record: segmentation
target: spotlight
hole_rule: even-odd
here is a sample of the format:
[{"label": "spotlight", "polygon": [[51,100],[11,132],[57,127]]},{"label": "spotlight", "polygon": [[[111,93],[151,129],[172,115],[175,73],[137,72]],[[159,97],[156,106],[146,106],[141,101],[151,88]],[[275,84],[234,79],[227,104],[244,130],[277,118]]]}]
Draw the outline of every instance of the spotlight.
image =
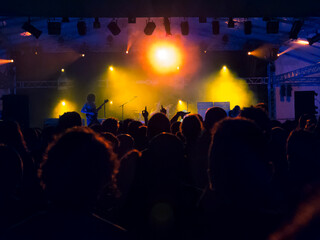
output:
[{"label": "spotlight", "polygon": [[295,20],[290,31],[289,36],[290,39],[297,39],[302,26],[303,26],[303,21],[299,20],[296,21]]},{"label": "spotlight", "polygon": [[12,59],[9,61],[13,63],[15,61]]},{"label": "spotlight", "polygon": [[177,66],[177,70],[181,69],[179,68],[181,67]]},{"label": "spotlight", "polygon": [[93,28],[95,29],[99,29],[101,26],[100,22],[98,17],[96,17],[94,22],[93,23]]},{"label": "spotlight", "polygon": [[114,71],[114,67],[112,66],[110,66],[109,69],[110,71]]},{"label": "spotlight", "polygon": [[224,64],[223,69],[223,70],[227,70],[227,68]]},{"label": "spotlight", "polygon": [[121,31],[115,20],[114,20],[110,22],[107,27],[108,27],[108,28],[113,35],[119,35]]},{"label": "spotlight", "polygon": [[144,33],[147,35],[152,35],[153,31],[155,30],[156,26],[154,22],[148,21],[145,28],[144,29]]},{"label": "spotlight", "polygon": [[267,34],[277,34],[279,30],[279,21],[271,20],[273,21],[268,21],[267,24],[267,29],[266,27]]},{"label": "spotlight", "polygon": [[213,21],[212,24],[212,31],[213,35],[218,35],[220,31],[220,28],[219,21]]},{"label": "spotlight", "polygon": [[250,35],[252,32],[252,22],[250,21],[245,21],[244,24],[244,31],[245,35]]},{"label": "spotlight", "polygon": [[62,68],[61,71],[62,73],[65,72],[65,69]]},{"label": "spotlight", "polygon": [[232,17],[230,17],[228,21],[228,28],[234,28],[234,21]]},{"label": "spotlight", "polygon": [[127,54],[130,52],[127,50],[126,53]]},{"label": "spotlight", "polygon": [[307,39],[309,43],[310,46],[319,41],[320,41],[320,35],[318,32],[316,35],[311,38],[309,38]]},{"label": "spotlight", "polygon": [[22,27],[22,29],[23,29],[28,32],[32,34],[34,36],[35,36],[36,39],[38,39],[42,33],[43,32],[39,30],[32,25],[31,25],[29,21],[27,22],[25,22]]},{"label": "spotlight", "polygon": [[252,53],[250,52],[248,52],[248,55],[252,55]]},{"label": "spotlight", "polygon": [[48,21],[48,35],[60,35],[61,33],[61,22],[54,22]]},{"label": "spotlight", "polygon": [[85,21],[81,20],[79,20],[77,24],[78,34],[82,36],[86,35],[86,30],[87,30]]},{"label": "spotlight", "polygon": [[81,57],[85,57],[85,56],[84,52],[82,55],[81,53]]},{"label": "spotlight", "polygon": [[113,104],[113,101],[108,102],[111,104]]},{"label": "spotlight", "polygon": [[189,33],[189,26],[188,21],[185,21],[181,22],[181,31],[182,35],[188,35]]},{"label": "spotlight", "polygon": [[128,23],[134,24],[135,22],[136,24],[136,18],[134,17],[128,17]]},{"label": "spotlight", "polygon": [[171,33],[171,29],[170,22],[168,17],[164,17],[164,23],[166,34],[167,35],[173,35]]},{"label": "spotlight", "polygon": [[207,18],[202,16],[203,17],[199,17],[199,23],[206,23],[207,22]]},{"label": "spotlight", "polygon": [[67,104],[65,103],[67,102],[63,101],[60,103],[64,106]]},{"label": "spotlight", "polygon": [[178,103],[181,104],[182,104],[182,100],[179,100]]}]

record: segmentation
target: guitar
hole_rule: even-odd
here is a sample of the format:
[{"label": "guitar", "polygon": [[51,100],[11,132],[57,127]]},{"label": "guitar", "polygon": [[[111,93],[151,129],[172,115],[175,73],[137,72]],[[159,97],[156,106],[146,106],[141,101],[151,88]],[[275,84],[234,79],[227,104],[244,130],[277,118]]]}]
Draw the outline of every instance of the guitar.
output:
[{"label": "guitar", "polygon": [[110,100],[106,99],[98,108],[96,108],[95,112],[91,112],[86,114],[88,120],[89,118],[91,121],[96,120],[97,120],[98,113],[101,108]]}]

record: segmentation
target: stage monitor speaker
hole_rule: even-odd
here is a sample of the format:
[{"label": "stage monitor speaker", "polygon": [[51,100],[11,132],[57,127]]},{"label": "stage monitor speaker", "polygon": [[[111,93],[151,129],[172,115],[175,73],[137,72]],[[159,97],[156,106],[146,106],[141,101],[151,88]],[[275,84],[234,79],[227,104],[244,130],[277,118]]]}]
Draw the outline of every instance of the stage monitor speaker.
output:
[{"label": "stage monitor speaker", "polygon": [[297,121],[299,119],[301,115],[306,114],[316,114],[315,97],[316,94],[315,91],[297,91],[294,93],[295,107],[295,117]]},{"label": "stage monitor speaker", "polygon": [[28,96],[20,95],[4,95],[3,97],[2,95],[3,105],[2,118],[3,120],[16,121],[20,124],[21,128],[29,128],[29,100]]}]

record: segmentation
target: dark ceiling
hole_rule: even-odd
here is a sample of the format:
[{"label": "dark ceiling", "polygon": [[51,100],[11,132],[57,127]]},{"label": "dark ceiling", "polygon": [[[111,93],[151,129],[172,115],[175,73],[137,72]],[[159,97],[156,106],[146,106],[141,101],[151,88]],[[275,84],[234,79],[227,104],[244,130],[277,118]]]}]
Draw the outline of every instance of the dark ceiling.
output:
[{"label": "dark ceiling", "polygon": [[29,16],[60,17],[64,16],[73,17],[160,17],[166,16],[171,17],[195,17],[199,16],[214,17],[295,17],[320,16],[320,1],[314,0],[290,0],[271,0],[267,1],[255,0],[164,0],[115,0],[111,1],[93,0],[2,0],[0,6],[0,15],[5,16]]}]

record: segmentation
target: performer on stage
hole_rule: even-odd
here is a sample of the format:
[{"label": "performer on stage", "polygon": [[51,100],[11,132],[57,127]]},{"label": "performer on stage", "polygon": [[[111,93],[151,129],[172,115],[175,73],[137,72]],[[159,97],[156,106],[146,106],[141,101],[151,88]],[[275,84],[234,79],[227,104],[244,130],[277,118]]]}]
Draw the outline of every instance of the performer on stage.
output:
[{"label": "performer on stage", "polygon": [[90,126],[94,124],[99,124],[97,117],[98,115],[98,111],[101,109],[104,104],[108,102],[108,100],[105,100],[103,104],[97,108],[96,109],[95,100],[95,95],[91,93],[87,95],[87,102],[86,102],[81,110],[81,112],[86,114],[87,122],[87,126]]}]

